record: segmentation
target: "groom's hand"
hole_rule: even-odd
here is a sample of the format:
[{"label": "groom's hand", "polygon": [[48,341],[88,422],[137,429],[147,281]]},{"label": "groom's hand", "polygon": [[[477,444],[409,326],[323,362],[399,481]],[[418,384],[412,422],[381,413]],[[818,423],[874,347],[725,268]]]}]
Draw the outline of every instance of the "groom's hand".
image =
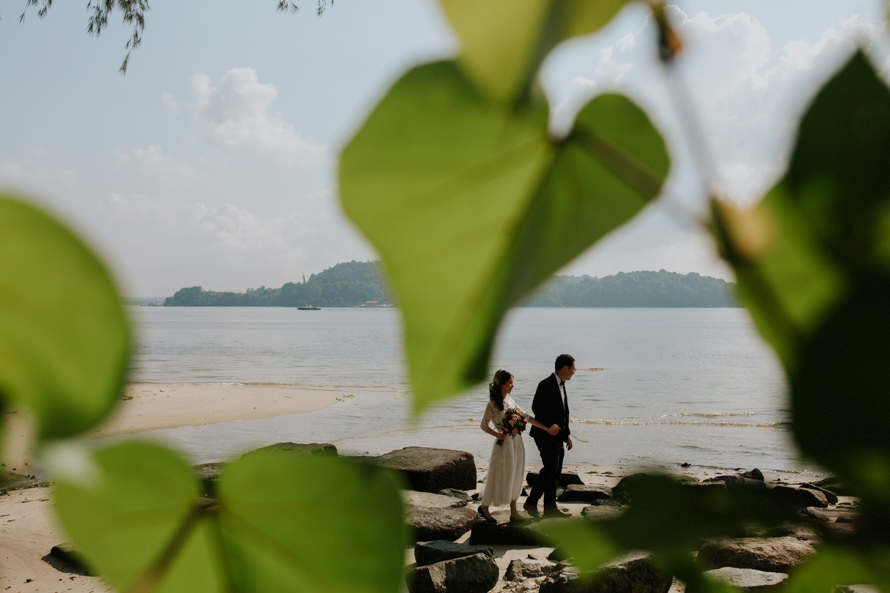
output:
[{"label": "groom's hand", "polygon": [[567,445],[567,450],[571,450],[573,447],[573,443],[571,437],[568,437],[566,445]]}]

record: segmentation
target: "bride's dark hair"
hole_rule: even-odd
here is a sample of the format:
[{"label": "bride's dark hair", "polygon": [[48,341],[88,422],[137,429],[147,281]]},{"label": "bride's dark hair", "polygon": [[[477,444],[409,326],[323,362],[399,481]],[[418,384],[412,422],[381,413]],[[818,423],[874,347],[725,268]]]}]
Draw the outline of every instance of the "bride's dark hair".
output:
[{"label": "bride's dark hair", "polygon": [[505,370],[502,369],[495,372],[493,380],[489,385],[489,392],[490,400],[494,403],[498,410],[503,410],[503,396],[501,386],[507,383],[513,376],[512,374]]}]

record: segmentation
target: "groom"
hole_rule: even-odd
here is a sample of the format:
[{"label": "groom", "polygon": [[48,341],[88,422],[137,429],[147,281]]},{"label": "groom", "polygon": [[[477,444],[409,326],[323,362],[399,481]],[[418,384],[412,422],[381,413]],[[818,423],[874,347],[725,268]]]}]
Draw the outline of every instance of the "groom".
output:
[{"label": "groom", "polygon": [[543,467],[524,504],[524,509],[532,516],[540,516],[537,509],[537,503],[543,494],[543,508],[545,516],[569,516],[556,507],[556,492],[559,478],[562,472],[565,449],[571,450],[573,445],[569,427],[569,411],[565,389],[565,382],[570,380],[575,372],[575,359],[567,354],[561,354],[555,360],[555,372],[539,383],[533,401],[532,408],[534,417],[544,425],[549,426],[556,424],[561,428],[555,437],[536,427],[532,427],[529,433],[534,439],[540,454]]}]

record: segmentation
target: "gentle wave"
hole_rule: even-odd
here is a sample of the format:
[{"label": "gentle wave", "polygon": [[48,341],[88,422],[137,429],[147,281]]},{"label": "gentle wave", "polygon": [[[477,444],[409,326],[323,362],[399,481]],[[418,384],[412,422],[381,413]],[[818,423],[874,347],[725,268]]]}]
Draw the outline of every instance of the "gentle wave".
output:
[{"label": "gentle wave", "polygon": [[[608,426],[650,426],[654,425],[675,426],[693,426],[726,427],[767,428],[782,429],[789,427],[789,423],[781,421],[763,422],[701,421],[697,422],[685,420],[662,418],[634,418],[612,419],[588,418],[572,418],[571,422],[577,424]],[[702,418],[719,417],[724,415],[715,414],[713,415],[701,415]],[[746,414],[738,414],[743,417]]]}]

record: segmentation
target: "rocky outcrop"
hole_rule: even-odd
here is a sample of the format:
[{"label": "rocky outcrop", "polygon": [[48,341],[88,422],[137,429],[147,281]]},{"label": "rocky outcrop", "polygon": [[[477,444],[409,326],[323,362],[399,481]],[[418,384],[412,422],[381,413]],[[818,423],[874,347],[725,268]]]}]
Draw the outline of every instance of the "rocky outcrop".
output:
[{"label": "rocky outcrop", "polygon": [[706,571],[705,575],[728,584],[743,591],[758,592],[777,591],[781,589],[788,578],[786,573],[767,572],[751,569],[728,567]]},{"label": "rocky outcrop", "polygon": [[443,540],[454,541],[470,530],[476,524],[482,520],[476,511],[465,507],[438,508],[434,507],[417,507],[409,510],[408,514],[409,524],[413,530],[415,542],[437,540]]},{"label": "rocky outcrop", "polygon": [[325,454],[337,456],[338,452],[335,445],[327,443],[302,443],[282,442],[253,450],[245,455],[261,451],[276,451],[291,452],[303,454]]},{"label": "rocky outcrop", "polygon": [[442,509],[449,508],[459,508],[466,507],[468,503],[468,499],[463,499],[452,496],[412,490],[402,491],[402,498],[406,505],[413,508],[438,508]]},{"label": "rocky outcrop", "polygon": [[517,546],[540,545],[541,540],[530,524],[515,524],[507,522],[501,523],[490,523],[483,520],[472,527],[469,543],[476,545],[496,545]]},{"label": "rocky outcrop", "polygon": [[417,543],[414,548],[414,553],[415,561],[417,566],[423,566],[457,558],[479,554],[486,554],[494,558],[492,547],[484,545],[473,545],[441,540],[436,540],[427,542]]},{"label": "rocky outcrop", "polygon": [[540,593],[666,593],[671,589],[672,577],[658,572],[650,555],[628,555],[603,567],[590,579],[579,580],[577,574],[568,567],[556,571],[541,583]]},{"label": "rocky outcrop", "polygon": [[808,488],[783,485],[778,485],[771,488],[771,493],[776,500],[782,504],[793,507],[800,508],[812,507],[825,508],[829,506],[828,496],[819,490]]},{"label": "rocky outcrop", "polygon": [[578,502],[591,504],[603,501],[609,501],[612,497],[612,489],[605,486],[579,484],[572,484],[567,486],[563,493],[558,497],[558,501],[563,502]]},{"label": "rocky outcrop", "polygon": [[557,569],[558,564],[551,562],[536,560],[527,560],[515,559],[510,562],[505,572],[504,580],[512,582],[522,581],[549,576]]},{"label": "rocky outcrop", "polygon": [[411,593],[487,593],[498,583],[499,571],[494,559],[491,555],[484,553],[479,553],[469,556],[461,557],[415,568],[406,578],[408,589]]},{"label": "rocky outcrop", "polygon": [[469,490],[476,487],[476,468],[473,454],[463,451],[422,447],[408,447],[375,457],[373,463],[399,471],[405,478],[413,490],[435,493],[448,488],[463,490]]},{"label": "rocky outcrop", "polygon": [[706,566],[714,568],[730,567],[754,569],[766,572],[774,572],[787,573],[815,553],[815,548],[810,544],[793,537],[780,537],[776,538],[744,538],[706,542],[699,550],[698,560]]}]

